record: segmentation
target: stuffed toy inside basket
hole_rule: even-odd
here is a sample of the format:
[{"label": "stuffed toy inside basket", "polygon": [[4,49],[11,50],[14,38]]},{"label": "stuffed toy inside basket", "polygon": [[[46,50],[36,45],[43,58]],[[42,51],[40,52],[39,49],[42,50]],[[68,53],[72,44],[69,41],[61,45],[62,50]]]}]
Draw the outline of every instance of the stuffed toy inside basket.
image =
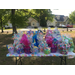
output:
[{"label": "stuffed toy inside basket", "polygon": [[12,44],[11,45],[7,45],[8,50],[10,54],[13,54],[14,52],[14,48]]},{"label": "stuffed toy inside basket", "polygon": [[69,47],[64,46],[60,45],[59,44],[58,49],[61,54],[68,54]]},{"label": "stuffed toy inside basket", "polygon": [[57,48],[53,47],[51,47],[51,53],[55,53],[57,50]]},{"label": "stuffed toy inside basket", "polygon": [[33,47],[32,50],[32,54],[38,54],[38,47]]},{"label": "stuffed toy inside basket", "polygon": [[20,49],[22,48],[19,48],[15,51],[19,54],[20,54],[24,53],[24,48]]},{"label": "stuffed toy inside basket", "polygon": [[14,49],[12,48],[7,50],[10,52],[8,53],[13,54],[14,53]]},{"label": "stuffed toy inside basket", "polygon": [[26,46],[25,48],[24,46],[24,51],[26,54],[30,54],[31,53],[31,49],[30,46]]}]

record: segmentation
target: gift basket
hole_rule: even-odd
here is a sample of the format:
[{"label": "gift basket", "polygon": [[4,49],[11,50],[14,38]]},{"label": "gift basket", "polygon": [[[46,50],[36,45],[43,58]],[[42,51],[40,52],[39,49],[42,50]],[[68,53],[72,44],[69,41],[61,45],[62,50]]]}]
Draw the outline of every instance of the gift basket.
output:
[{"label": "gift basket", "polygon": [[61,34],[60,33],[57,27],[56,26],[53,32],[53,36],[57,36]]},{"label": "gift basket", "polygon": [[46,38],[45,39],[49,47],[51,47],[53,39],[53,37],[51,36],[49,36]]},{"label": "gift basket", "polygon": [[46,50],[48,46],[48,43],[47,45],[46,41],[41,41],[38,47],[39,51],[40,52],[44,52],[44,50]]},{"label": "gift basket", "polygon": [[51,47],[51,52],[54,53],[57,51],[57,43],[58,43],[56,39],[51,36],[48,36],[48,38],[46,38],[46,41],[49,47]]},{"label": "gift basket", "polygon": [[56,27],[53,32],[49,27],[46,33],[45,38],[44,40],[44,36],[43,33],[41,29],[38,29],[38,30],[34,32],[31,30],[27,31],[27,33],[26,34],[20,31],[16,34],[14,32],[13,41],[14,39],[14,43],[12,44],[7,45],[7,46],[9,53],[13,54],[13,53],[17,52],[16,53],[20,54],[24,53],[28,54],[32,53],[30,54],[37,54],[41,52],[46,54],[59,52],[59,53],[63,54],[67,54],[69,52],[73,52],[74,48],[74,44],[72,38],[66,34],[65,35],[61,35],[58,29]]},{"label": "gift basket", "polygon": [[38,47],[39,43],[37,37],[38,31],[35,31],[35,35],[34,33],[32,43],[33,43],[35,44],[33,45]]},{"label": "gift basket", "polygon": [[51,49],[51,53],[55,53],[57,50],[57,46],[53,44],[52,43]]},{"label": "gift basket", "polygon": [[68,43],[70,46],[69,51],[72,52],[73,52],[74,48],[74,44],[72,38],[68,35],[63,35],[63,37],[66,43]]},{"label": "gift basket", "polygon": [[32,49],[32,54],[38,54],[38,47],[36,46],[35,45]]},{"label": "gift basket", "polygon": [[[40,27],[39,27],[37,31],[36,30],[33,36],[33,40],[32,43],[34,43],[34,46],[37,46],[37,48],[40,42],[41,40],[42,42],[43,37],[42,39],[43,35],[43,33]],[[42,36],[39,35],[41,35],[42,33]]]},{"label": "gift basket", "polygon": [[15,48],[17,53],[20,54],[24,53],[24,44],[18,44]]},{"label": "gift basket", "polygon": [[50,47],[46,47],[44,50],[44,53],[47,54],[51,53],[51,48]]},{"label": "gift basket", "polygon": [[24,46],[24,52],[28,54],[31,53],[30,49],[31,51],[30,44],[31,44],[26,35],[27,34],[23,34],[22,39],[21,37],[20,43],[24,44],[25,48]]},{"label": "gift basket", "polygon": [[59,41],[58,45],[58,49],[61,54],[67,54],[69,52],[70,46],[69,41],[66,37],[62,35],[62,39],[63,40]]},{"label": "gift basket", "polygon": [[38,31],[38,33],[37,37],[39,45],[38,46],[39,52],[44,52],[44,50],[47,46],[48,48],[48,45],[44,39],[43,36],[43,32],[42,31]]},{"label": "gift basket", "polygon": [[25,46],[24,48],[24,52],[28,54],[32,53],[31,52],[31,50],[30,46]]},{"label": "gift basket", "polygon": [[14,52],[14,48],[13,44],[8,44],[10,45],[7,45],[8,50],[10,54],[13,54]]},{"label": "gift basket", "polygon": [[48,29],[46,33],[45,39],[49,37],[47,36],[53,36],[53,32],[50,28],[49,26]]},{"label": "gift basket", "polygon": [[14,39],[14,44],[13,44],[15,48],[19,43],[20,45],[20,42],[23,32],[20,32],[19,30],[18,34],[15,34],[14,32],[13,41]]},{"label": "gift basket", "polygon": [[58,49],[61,54],[68,54],[68,49],[69,51],[70,46],[64,42],[63,42],[59,44],[58,45]]},{"label": "gift basket", "polygon": [[44,43],[43,34],[41,31],[39,31],[37,37],[39,45],[38,46],[39,52],[43,52],[44,47]]},{"label": "gift basket", "polygon": [[40,43],[38,47],[39,51],[39,52],[43,52],[44,48],[42,43]]},{"label": "gift basket", "polygon": [[50,46],[51,48],[51,52],[54,53],[57,51],[58,40],[55,38],[53,38],[52,45]]},{"label": "gift basket", "polygon": [[43,36],[43,32],[42,31],[38,31],[37,38],[39,43],[42,41],[44,41]]},{"label": "gift basket", "polygon": [[26,35],[27,35],[27,37],[31,44],[32,44],[33,40],[33,38],[34,32],[30,30],[31,31],[28,31]]},{"label": "gift basket", "polygon": [[31,53],[33,54],[37,54],[38,52],[38,47],[33,45],[35,44],[33,42],[31,45]]},{"label": "gift basket", "polygon": [[70,47],[69,51],[73,52],[74,50],[74,45],[73,40],[69,40]]}]

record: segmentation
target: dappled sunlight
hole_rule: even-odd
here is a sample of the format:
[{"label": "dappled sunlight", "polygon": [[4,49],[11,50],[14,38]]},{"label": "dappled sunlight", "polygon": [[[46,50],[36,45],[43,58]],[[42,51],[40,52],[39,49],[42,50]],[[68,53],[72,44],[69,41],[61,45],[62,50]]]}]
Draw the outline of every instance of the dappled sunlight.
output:
[{"label": "dappled sunlight", "polygon": [[[75,34],[68,33],[66,34],[71,36],[70,37],[74,38],[75,36]],[[61,33],[61,35],[64,35],[66,33]]]},{"label": "dappled sunlight", "polygon": [[5,40],[14,40],[10,37],[6,37],[8,38],[5,38]]},{"label": "dappled sunlight", "polygon": [[6,45],[2,45],[2,47],[6,47]]},{"label": "dappled sunlight", "polygon": [[1,45],[3,43],[1,42],[0,42]]},{"label": "dappled sunlight", "polygon": [[12,34],[8,34],[0,33],[0,45],[1,49],[3,46],[3,48],[7,46],[5,45],[12,43],[13,39],[12,38]]},{"label": "dappled sunlight", "polygon": [[75,37],[75,33],[74,35],[75,31],[69,32],[71,31],[66,32],[68,31],[61,32],[60,30],[61,35],[67,34],[65,35],[70,35],[70,37],[74,38]]},{"label": "dappled sunlight", "polygon": [[32,57],[29,59],[34,60],[35,60],[39,57]]},{"label": "dappled sunlight", "polygon": [[3,37],[4,39],[4,37],[1,33],[0,36],[0,42]]},{"label": "dappled sunlight", "polygon": [[[11,58],[15,61],[16,61],[16,57]],[[20,57],[17,57],[17,61],[19,58]]]},{"label": "dappled sunlight", "polygon": [[5,32],[1,34],[5,34],[8,35],[13,33],[11,32],[7,32],[9,33]]}]

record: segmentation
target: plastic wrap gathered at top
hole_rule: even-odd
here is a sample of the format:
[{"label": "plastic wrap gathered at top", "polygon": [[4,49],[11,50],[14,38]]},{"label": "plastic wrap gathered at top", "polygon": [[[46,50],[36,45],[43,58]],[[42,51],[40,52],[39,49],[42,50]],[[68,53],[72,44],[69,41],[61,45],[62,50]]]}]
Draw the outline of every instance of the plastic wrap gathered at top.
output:
[{"label": "plastic wrap gathered at top", "polygon": [[52,53],[56,53],[57,51],[62,54],[68,54],[68,52],[73,52],[74,48],[74,44],[72,39],[69,35],[65,34],[67,35],[61,35],[58,29],[56,28],[53,30],[50,29],[52,28],[48,28],[48,29],[45,35],[43,33],[42,29],[38,28],[38,30],[36,31],[32,31],[30,28],[29,32],[28,30],[26,34],[21,31],[20,31],[16,34],[14,33],[13,37],[12,37],[14,41],[13,44],[11,44],[7,45],[7,46],[9,53],[13,54],[13,53],[17,52],[16,53],[20,54],[24,53],[31,54],[29,53],[36,54],[40,52],[42,52],[46,54]]}]

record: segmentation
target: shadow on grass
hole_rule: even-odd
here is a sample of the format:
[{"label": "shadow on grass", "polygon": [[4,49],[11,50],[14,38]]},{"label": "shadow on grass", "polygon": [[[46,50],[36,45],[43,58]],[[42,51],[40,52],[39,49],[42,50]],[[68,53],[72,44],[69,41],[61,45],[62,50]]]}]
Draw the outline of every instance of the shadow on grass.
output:
[{"label": "shadow on grass", "polygon": [[[60,58],[58,57],[24,57],[23,61],[22,59],[24,65],[59,65],[60,63]],[[35,58],[37,59],[34,59]],[[59,62],[56,62],[57,61]]]},{"label": "shadow on grass", "polygon": [[8,52],[6,45],[14,42],[13,41],[12,38],[11,40],[12,34],[1,34],[0,32],[0,65],[10,65],[14,64],[14,60],[13,62],[11,58],[13,57],[9,58],[11,57],[7,58],[6,55]]},{"label": "shadow on grass", "polygon": [[12,43],[13,43],[12,36],[12,34],[0,34],[0,47],[2,47],[2,45],[6,45]]}]

